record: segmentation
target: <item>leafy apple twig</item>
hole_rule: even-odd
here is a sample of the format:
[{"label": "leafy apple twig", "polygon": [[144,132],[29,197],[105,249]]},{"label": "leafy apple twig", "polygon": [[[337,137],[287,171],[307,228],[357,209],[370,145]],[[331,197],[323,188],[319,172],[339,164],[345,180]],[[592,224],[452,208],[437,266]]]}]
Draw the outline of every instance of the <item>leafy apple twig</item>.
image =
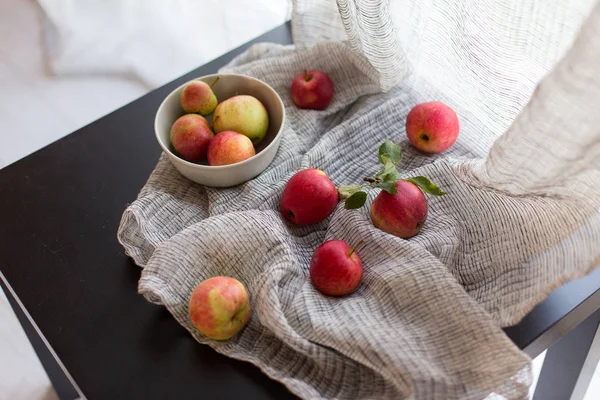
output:
[{"label": "leafy apple twig", "polygon": [[[402,158],[402,152],[399,146],[387,138],[379,147],[378,154],[379,162],[383,165],[382,169],[373,177],[367,177],[363,178],[364,184],[358,185],[346,185],[338,187],[338,192],[340,199],[345,200],[345,209],[354,209],[362,207],[365,203],[367,198],[367,194],[363,189],[369,190],[375,188],[379,188],[391,194],[397,194],[396,182],[402,179],[397,167]],[[432,195],[439,196],[446,195],[443,191],[423,175],[404,179],[416,185],[425,192]]]}]

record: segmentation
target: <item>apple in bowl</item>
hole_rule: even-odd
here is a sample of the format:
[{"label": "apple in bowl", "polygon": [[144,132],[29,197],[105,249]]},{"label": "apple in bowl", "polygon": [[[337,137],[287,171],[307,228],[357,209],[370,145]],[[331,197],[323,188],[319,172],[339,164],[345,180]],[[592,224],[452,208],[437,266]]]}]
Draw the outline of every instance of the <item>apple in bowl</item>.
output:
[{"label": "apple in bowl", "polygon": [[267,133],[269,125],[269,118],[267,110],[264,106],[257,98],[247,95],[237,95],[221,102],[216,108],[213,115],[213,123],[215,132],[232,131],[242,134],[249,138],[254,145],[258,145],[264,138]]},{"label": "apple in bowl", "polygon": [[207,121],[202,116],[195,114],[187,114],[177,119],[173,125],[170,132],[170,139],[173,147],[179,156],[185,160],[192,162],[199,162],[206,158],[209,144],[214,135],[209,126]]},{"label": "apple in bowl", "polygon": [[255,155],[255,149],[250,139],[246,136],[240,133],[233,131],[224,131],[217,134],[209,143],[207,151],[207,158],[210,166],[217,166],[233,164],[243,161],[252,157]]}]

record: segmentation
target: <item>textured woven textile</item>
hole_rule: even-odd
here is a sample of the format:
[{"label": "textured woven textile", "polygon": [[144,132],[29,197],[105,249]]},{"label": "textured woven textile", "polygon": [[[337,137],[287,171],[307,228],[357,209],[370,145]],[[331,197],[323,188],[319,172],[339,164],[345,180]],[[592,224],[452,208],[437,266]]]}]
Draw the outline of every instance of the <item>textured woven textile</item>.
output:
[{"label": "textured woven textile", "polygon": [[[258,177],[235,188],[211,189],[186,181],[163,156],[137,199],[125,211],[117,237],[143,271],[138,290],[150,301],[161,304],[199,341],[228,356],[251,362],[304,399],[481,399],[491,394],[511,399],[526,398],[531,378],[528,358],[503,334],[501,327],[514,324],[558,285],[589,272],[600,263],[600,78],[596,65],[600,57],[600,5],[575,7],[527,2],[455,1],[405,2],[399,19],[387,1],[338,0],[338,14],[327,1],[297,1],[294,34],[304,36],[297,46],[257,44],[221,71],[252,75],[270,84],[282,96],[288,116],[280,148],[272,165]],[[367,207],[377,193],[371,191],[366,207],[346,211],[340,203],[330,218],[314,226],[298,227],[284,222],[277,211],[284,183],[301,168],[314,167],[326,171],[336,185],[355,183],[378,171],[376,149],[386,137],[400,143],[405,153],[400,168],[404,176],[426,175],[449,195],[429,198],[429,217],[420,234],[407,241],[384,233],[371,225]],[[188,317],[187,302],[195,284],[214,275],[230,275],[247,284],[254,313],[243,331],[228,342],[215,342],[198,335]],[[359,252],[366,270],[359,291],[342,299],[319,295],[308,280],[308,267],[313,250],[328,238],[367,243]],[[458,142],[443,155],[423,155],[405,141],[404,120],[411,106],[438,98],[455,108],[462,126]],[[335,97],[326,111],[298,110],[293,104],[288,89],[293,77],[306,67],[328,71],[335,84]],[[578,26],[590,14],[578,35]]]}]

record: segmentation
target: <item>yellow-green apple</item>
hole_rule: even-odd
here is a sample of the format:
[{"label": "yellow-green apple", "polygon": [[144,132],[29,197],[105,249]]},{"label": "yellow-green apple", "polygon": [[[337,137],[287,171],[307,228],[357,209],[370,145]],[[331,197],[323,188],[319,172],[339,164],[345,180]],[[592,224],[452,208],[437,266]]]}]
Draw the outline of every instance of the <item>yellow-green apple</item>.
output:
[{"label": "yellow-green apple", "polygon": [[390,234],[403,238],[409,238],[417,234],[421,229],[427,218],[428,204],[423,192],[414,184],[405,180],[398,180],[396,183],[397,194],[391,194],[386,191],[381,191],[372,203],[370,212],[373,224],[378,228]]},{"label": "yellow-green apple", "polygon": [[218,276],[207,279],[195,287],[189,301],[189,313],[192,323],[201,334],[215,340],[226,340],[232,337],[243,328],[250,318],[251,310],[249,296],[245,286],[239,281],[233,278],[224,276]]},{"label": "yellow-green apple", "polygon": [[285,219],[297,225],[306,225],[320,222],[327,218],[334,210],[338,201],[338,196],[336,188],[324,171],[312,168],[299,171],[291,177],[284,188],[280,205],[280,212]]},{"label": "yellow-green apple", "polygon": [[334,93],[334,86],[333,82],[327,73],[319,70],[306,71],[296,76],[292,82],[291,89],[291,95],[294,102],[299,108],[319,110],[323,110],[329,105]]},{"label": "yellow-green apple", "polygon": [[242,134],[248,137],[255,145],[261,142],[264,138],[268,130],[269,124],[269,119],[267,111],[263,104],[259,100],[252,96],[246,95],[239,95],[230,98],[220,103],[215,110],[213,116],[213,126],[216,133],[227,131],[234,131]]},{"label": "yellow-green apple", "polygon": [[362,280],[363,272],[363,268],[360,258],[354,249],[345,242],[340,240],[331,240],[325,242],[318,247],[313,254],[310,266],[310,275],[313,285],[323,294],[334,296],[342,296],[351,293],[356,290]]},{"label": "yellow-green apple", "polygon": [[233,131],[224,131],[219,133],[213,138],[209,144],[207,154],[209,165],[216,166],[232,164],[243,161],[255,155],[255,149],[250,139],[246,136]]},{"label": "yellow-green apple", "polygon": [[456,114],[453,109],[441,102],[436,101],[417,104],[407,115],[406,124],[406,132],[410,141],[415,147],[421,151],[429,153],[437,153],[447,150],[456,140],[459,133],[459,121]]},{"label": "yellow-green apple", "polygon": [[180,99],[181,105],[186,113],[197,113],[205,116],[211,114],[217,106],[217,99],[211,87],[207,83],[197,80],[186,85],[181,92]]},{"label": "yellow-green apple", "polygon": [[193,162],[197,162],[206,158],[208,146],[211,140],[214,136],[207,122],[202,116],[195,114],[187,114],[177,119],[172,126],[170,133],[170,140],[175,150],[182,159]]}]

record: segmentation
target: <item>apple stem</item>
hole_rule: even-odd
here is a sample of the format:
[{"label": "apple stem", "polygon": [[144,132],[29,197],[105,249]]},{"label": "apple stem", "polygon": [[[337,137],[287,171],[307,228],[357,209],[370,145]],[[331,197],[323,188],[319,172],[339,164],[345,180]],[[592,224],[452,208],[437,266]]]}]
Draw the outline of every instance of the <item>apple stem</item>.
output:
[{"label": "apple stem", "polygon": [[360,249],[360,247],[362,247],[364,243],[364,240],[361,240],[353,247],[348,255],[349,257]]},{"label": "apple stem", "polygon": [[306,70],[304,70],[304,81],[307,82],[311,81],[313,77],[313,75],[308,73],[308,71]]},{"label": "apple stem", "polygon": [[213,83],[208,86],[212,89],[213,86],[219,81],[220,77],[218,75],[215,80],[212,82]]}]

